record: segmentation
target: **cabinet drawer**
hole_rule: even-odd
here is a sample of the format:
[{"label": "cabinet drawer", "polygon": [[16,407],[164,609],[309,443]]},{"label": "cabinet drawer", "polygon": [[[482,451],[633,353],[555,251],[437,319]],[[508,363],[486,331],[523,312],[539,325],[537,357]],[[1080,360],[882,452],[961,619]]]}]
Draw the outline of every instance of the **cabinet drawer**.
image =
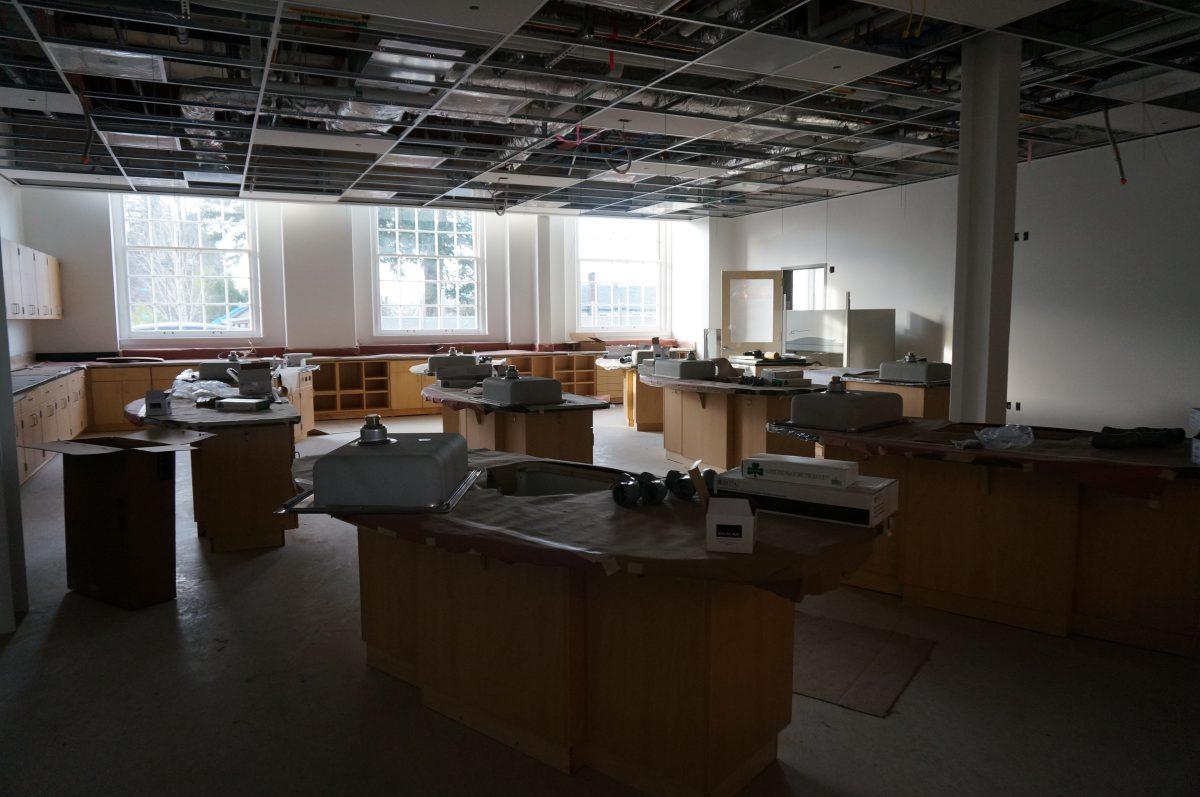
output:
[{"label": "cabinet drawer", "polygon": [[152,367],[142,367],[100,367],[88,369],[89,377],[93,382],[117,382],[144,383],[148,390],[152,380]]}]

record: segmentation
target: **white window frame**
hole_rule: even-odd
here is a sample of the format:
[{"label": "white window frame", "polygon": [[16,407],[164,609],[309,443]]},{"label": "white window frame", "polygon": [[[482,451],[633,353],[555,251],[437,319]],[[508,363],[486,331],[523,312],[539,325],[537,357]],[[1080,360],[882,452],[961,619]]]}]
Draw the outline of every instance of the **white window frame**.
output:
[{"label": "white window frame", "polygon": [[569,325],[572,331],[578,334],[639,337],[652,336],[667,336],[671,327],[671,282],[672,224],[659,220],[645,220],[641,223],[658,224],[659,252],[659,279],[657,293],[657,325],[608,327],[583,326],[580,322],[579,296],[581,261],[579,253],[579,243],[581,236],[578,226],[584,219],[575,219],[576,224],[571,247],[571,265],[567,279],[568,293]]},{"label": "white window frame", "polygon": [[[476,328],[397,330],[383,330],[381,320],[380,281],[380,256],[394,256],[390,253],[380,253],[378,243],[379,219],[379,207],[372,206],[369,214],[370,250],[370,281],[372,328],[373,336],[380,338],[461,338],[465,336],[484,336],[488,335],[485,230],[485,219],[483,213],[476,211],[466,211],[472,214],[474,231],[474,257],[476,261]],[[414,210],[428,209],[443,210],[439,208],[410,207]]]},{"label": "white window frame", "polygon": [[[261,338],[263,334],[257,219],[255,203],[250,200],[241,199],[245,207],[249,255],[250,303],[253,324],[249,330],[208,331],[202,330],[158,331],[132,331],[130,324],[124,210],[124,193],[111,193],[110,198],[110,212],[119,338],[121,342],[203,339],[231,339],[244,341]],[[162,249],[172,248],[187,251],[210,251],[197,247],[151,247]],[[182,195],[165,195],[174,198]]]}]

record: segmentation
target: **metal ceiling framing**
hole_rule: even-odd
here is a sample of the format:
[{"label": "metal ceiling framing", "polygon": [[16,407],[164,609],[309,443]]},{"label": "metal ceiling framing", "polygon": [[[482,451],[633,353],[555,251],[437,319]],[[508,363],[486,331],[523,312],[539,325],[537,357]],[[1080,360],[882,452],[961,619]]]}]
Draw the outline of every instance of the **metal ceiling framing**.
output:
[{"label": "metal ceiling framing", "polygon": [[[363,14],[364,0],[316,0],[317,5],[260,0],[9,0],[0,4],[0,174],[19,184],[485,209],[514,209],[601,215],[736,216],[951,175],[957,171],[960,44],[988,29],[1022,38],[1021,156],[1039,158],[1108,144],[1097,115],[1111,111],[1118,142],[1200,124],[1200,2],[1123,0],[1012,3],[1030,13],[1001,18],[988,0],[954,3],[955,21],[923,17],[920,3],[835,0],[482,0],[468,5],[415,1],[395,6],[408,19]],[[449,27],[448,7],[461,8],[462,27]]]}]

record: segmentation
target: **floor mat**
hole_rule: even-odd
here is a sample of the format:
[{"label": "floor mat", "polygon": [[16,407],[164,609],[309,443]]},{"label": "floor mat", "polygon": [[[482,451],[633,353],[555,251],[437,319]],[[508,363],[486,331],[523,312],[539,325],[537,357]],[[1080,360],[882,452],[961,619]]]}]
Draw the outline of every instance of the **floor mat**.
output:
[{"label": "floor mat", "polygon": [[904,634],[821,617],[797,611],[795,615],[795,632],[793,670],[793,692],[879,717],[886,717],[909,683],[929,657],[934,645],[933,641],[908,636]]}]

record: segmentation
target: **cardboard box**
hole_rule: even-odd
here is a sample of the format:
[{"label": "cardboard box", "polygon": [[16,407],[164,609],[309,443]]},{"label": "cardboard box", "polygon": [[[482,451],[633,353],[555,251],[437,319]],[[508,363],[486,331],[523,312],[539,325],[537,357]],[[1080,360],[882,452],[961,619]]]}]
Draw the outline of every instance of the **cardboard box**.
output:
[{"label": "cardboard box", "polygon": [[63,454],[64,523],[66,536],[67,588],[129,610],[174,599],[175,595],[175,453],[192,450],[191,443],[214,436],[198,431],[149,428],[123,437],[109,437],[31,444],[24,447]]},{"label": "cardboard box", "polygon": [[748,498],[756,510],[798,515],[828,521],[863,526],[878,526],[898,511],[899,487],[897,480],[879,477],[861,476],[852,484],[844,488],[791,484],[742,477],[740,470],[731,470],[717,476],[717,496]]},{"label": "cardboard box", "polygon": [[706,516],[706,528],[707,532],[706,549],[714,552],[737,553],[752,553],[754,548],[754,513],[749,501],[741,498],[728,498],[714,497],[709,500]]},{"label": "cardboard box", "polygon": [[858,464],[854,462],[788,455],[760,453],[743,460],[741,464],[741,475],[746,479],[764,480],[792,484],[804,484],[842,488],[854,483],[858,477]]}]

